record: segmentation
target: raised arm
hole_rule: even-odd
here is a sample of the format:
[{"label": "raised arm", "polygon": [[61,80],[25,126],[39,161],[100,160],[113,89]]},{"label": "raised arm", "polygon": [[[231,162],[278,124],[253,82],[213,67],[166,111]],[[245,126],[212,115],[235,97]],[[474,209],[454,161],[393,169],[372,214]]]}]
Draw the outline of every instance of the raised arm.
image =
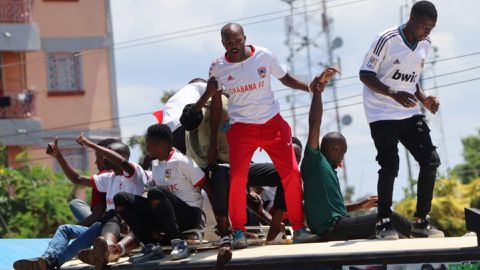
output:
[{"label": "raised arm", "polygon": [[47,147],[46,153],[56,159],[67,177],[73,184],[87,186],[92,187],[90,177],[80,175],[66,160],[60,150],[58,143],[58,136],[53,143],[49,143]]},{"label": "raised arm", "polygon": [[310,89],[314,89],[314,91],[309,114],[309,129],[307,143],[310,147],[314,149],[318,149],[319,145],[320,129],[323,113],[322,93],[324,89],[325,85],[331,78],[334,74],[340,72],[334,68],[328,68],[320,75],[315,77],[312,81],[310,85]]},{"label": "raised arm", "polygon": [[218,87],[218,83],[215,78],[216,77],[210,77],[208,81],[207,82],[206,90],[193,107],[193,111],[200,112],[205,105],[208,100],[212,97],[219,92]]},{"label": "raised arm", "polygon": [[128,160],[118,153],[114,151],[104,147],[98,145],[92,142],[88,139],[82,133],[78,138],[77,136],[76,142],[81,145],[88,147],[94,150],[98,154],[102,156],[111,163],[121,168],[125,172],[129,175],[133,175],[135,172],[135,168]]}]

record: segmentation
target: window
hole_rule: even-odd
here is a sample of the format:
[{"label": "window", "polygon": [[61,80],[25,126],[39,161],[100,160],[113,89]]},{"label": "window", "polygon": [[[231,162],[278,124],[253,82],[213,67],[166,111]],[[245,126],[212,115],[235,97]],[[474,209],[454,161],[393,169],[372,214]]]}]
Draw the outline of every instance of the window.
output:
[{"label": "window", "polygon": [[53,53],[48,53],[48,86],[49,94],[54,93],[83,93],[81,82],[80,65],[80,57],[77,53],[67,52],[57,52]]}]

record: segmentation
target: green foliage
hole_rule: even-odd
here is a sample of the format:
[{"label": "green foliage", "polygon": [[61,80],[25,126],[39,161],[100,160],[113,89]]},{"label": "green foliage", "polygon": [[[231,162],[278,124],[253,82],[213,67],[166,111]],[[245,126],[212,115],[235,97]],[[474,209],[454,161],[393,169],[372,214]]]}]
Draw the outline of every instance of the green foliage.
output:
[{"label": "green foliage", "polygon": [[[443,230],[446,236],[460,236],[465,234],[466,232],[464,217],[464,207],[480,207],[480,178],[477,179],[473,180],[468,184],[464,184],[455,179],[442,179],[437,181],[434,192],[434,198],[432,202],[432,209],[430,213],[433,222],[439,229]],[[413,217],[416,206],[416,198],[413,196],[408,196],[395,205],[395,210],[399,213],[407,217]]]},{"label": "green foliage", "polygon": [[165,90],[162,97],[161,97],[160,101],[164,104],[166,104],[166,103],[170,97],[172,97],[176,92],[176,90]]},{"label": "green foliage", "polygon": [[[139,146],[142,153],[142,156],[145,156],[147,152],[146,149],[146,147],[145,136],[131,136],[128,141],[128,145],[131,147],[133,147],[137,145]],[[142,160],[142,157],[141,158]]]},{"label": "green foliage", "polygon": [[480,129],[479,133],[462,139],[463,149],[463,157],[465,162],[454,167],[451,174],[457,177],[464,183],[469,183],[473,179],[480,177]]},{"label": "green foliage", "polygon": [[73,186],[64,176],[55,174],[48,168],[38,166],[30,167],[26,166],[20,169],[15,170],[0,166],[0,215],[7,224],[2,224],[0,231],[0,238],[27,238],[50,237],[55,231],[59,225],[67,223],[74,223],[74,219],[68,207],[68,201],[72,193]]}]

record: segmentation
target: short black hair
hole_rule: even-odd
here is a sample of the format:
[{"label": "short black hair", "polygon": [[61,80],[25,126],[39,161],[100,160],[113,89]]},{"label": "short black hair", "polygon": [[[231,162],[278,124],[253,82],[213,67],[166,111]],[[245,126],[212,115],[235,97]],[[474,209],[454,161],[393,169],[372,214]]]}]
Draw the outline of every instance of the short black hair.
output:
[{"label": "short black hair", "polygon": [[186,131],[192,131],[198,128],[202,122],[203,118],[203,113],[202,111],[198,112],[196,112],[193,108],[195,104],[187,104],[184,108],[182,114],[180,118],[180,122],[183,127],[184,127]]},{"label": "short black hair", "polygon": [[115,152],[119,154],[128,160],[130,156],[130,149],[128,145],[120,141],[116,142],[114,142],[108,145],[108,148]]},{"label": "short black hair", "polygon": [[427,16],[431,18],[436,20],[438,15],[437,12],[436,8],[434,4],[428,1],[420,1],[415,3],[412,7],[411,11],[411,15],[418,17],[425,16]]},{"label": "short black hair", "polygon": [[162,140],[169,143],[170,144],[172,144],[172,132],[171,130],[167,125],[163,124],[156,124],[152,125],[147,129],[146,138]]},{"label": "short black hair", "polygon": [[207,83],[207,81],[205,79],[201,78],[196,78],[192,79],[192,80],[188,82],[188,84],[200,82],[203,83]]},{"label": "short black hair", "polygon": [[303,146],[300,140],[296,137],[292,137],[292,143],[297,145],[300,146],[301,149],[303,149]]},{"label": "short black hair", "polygon": [[110,144],[118,142],[122,142],[118,139],[114,138],[105,138],[107,139],[103,139],[97,142],[99,143],[96,143],[100,146],[104,147],[108,147]]}]

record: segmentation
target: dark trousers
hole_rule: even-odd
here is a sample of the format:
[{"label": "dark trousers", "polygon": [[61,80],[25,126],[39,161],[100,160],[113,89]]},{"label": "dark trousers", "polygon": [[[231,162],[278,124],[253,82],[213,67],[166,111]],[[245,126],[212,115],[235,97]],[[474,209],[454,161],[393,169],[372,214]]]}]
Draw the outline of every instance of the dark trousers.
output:
[{"label": "dark trousers", "polygon": [[[273,207],[277,209],[286,210],[285,198],[280,176],[278,174],[273,164],[269,163],[251,163],[248,172],[248,181],[247,185],[251,187],[258,186],[264,186],[277,187]],[[214,194],[214,202],[211,203],[216,215],[223,216],[228,216],[229,184],[229,166],[220,164],[212,167],[208,173],[210,177]]]},{"label": "dark trousers", "polygon": [[[371,214],[355,217],[345,216],[340,218],[336,223],[332,225],[331,231],[322,236],[322,241],[337,241],[359,239],[374,239],[376,236],[375,227],[377,220],[377,214]],[[390,218],[393,225],[397,232],[407,237],[410,237],[412,223],[404,217],[392,211]]]},{"label": "dark trousers", "polygon": [[147,198],[137,195],[121,192],[114,196],[114,202],[119,214],[129,226],[137,239],[143,243],[154,243],[159,241],[153,238],[152,232],[157,231],[164,232],[169,240],[173,239],[180,238],[180,232],[191,229],[200,228],[202,213],[200,208],[190,206],[170,192],[157,187],[153,187],[148,192]]},{"label": "dark trousers", "polygon": [[431,211],[431,201],[433,197],[433,192],[437,169],[440,164],[440,160],[436,148],[431,141],[430,130],[423,116],[415,116],[410,118],[401,120],[391,120],[374,122],[370,124],[371,135],[374,141],[377,151],[377,155],[376,159],[381,167],[378,172],[379,176],[377,187],[378,195],[378,218],[385,218],[390,216],[391,212],[392,200],[394,181],[398,174],[399,167],[398,142],[401,142],[413,156],[418,163],[420,167],[417,186],[417,203],[415,217],[423,218]]}]

